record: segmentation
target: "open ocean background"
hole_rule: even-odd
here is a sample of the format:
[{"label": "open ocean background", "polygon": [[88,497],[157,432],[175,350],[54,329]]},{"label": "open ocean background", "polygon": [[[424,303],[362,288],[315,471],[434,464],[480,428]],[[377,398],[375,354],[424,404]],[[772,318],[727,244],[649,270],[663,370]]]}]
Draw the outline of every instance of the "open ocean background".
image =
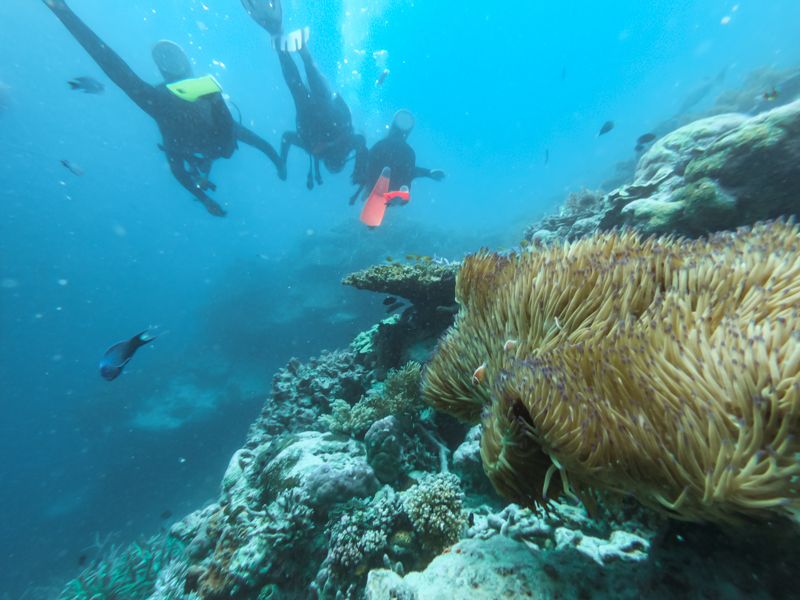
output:
[{"label": "open ocean background", "polygon": [[[98,534],[124,542],[159,530],[165,510],[179,517],[216,495],[221,474],[270,390],[272,374],[292,356],[306,357],[344,345],[384,314],[380,300],[339,285],[342,275],[387,258],[409,253],[457,258],[484,245],[503,247],[518,242],[525,226],[561,203],[566,193],[613,179],[617,163],[633,160],[635,139],[674,115],[690,91],[727,68],[726,80],[703,101],[707,104],[758,66],[790,67],[800,60],[800,4],[796,0],[724,1],[508,2],[502,4],[393,1],[284,2],[285,30],[309,24],[314,58],[351,107],[355,126],[374,144],[398,108],[410,108],[418,123],[410,138],[420,166],[445,169],[445,181],[417,180],[410,206],[390,212],[382,228],[367,232],[347,200],[352,192],[348,174],[323,174],[324,184],[311,192],[305,189],[306,157],[295,149],[290,156],[288,182],[278,181],[271,163],[249,146],[215,165],[212,176],[229,213],[225,219],[213,219],[171,178],[155,124],[111,84],[41,1],[6,0],[0,4],[0,80],[8,100],[0,115],[0,470],[0,597],[20,598],[31,585],[57,585],[76,572],[78,558]],[[213,73],[241,112],[243,123],[277,146],[282,132],[294,127],[294,108],[267,38],[235,0],[153,0],[145,1],[71,0],[70,6],[147,81],[159,81],[149,48],[162,37],[177,41],[195,61],[196,74]],[[152,324],[169,332],[139,352],[120,379],[109,383],[98,377],[97,363],[106,347]],[[65,81],[86,74],[107,85],[102,96],[71,92]],[[372,55],[382,49],[390,73],[382,87],[374,84],[384,65]],[[58,163],[65,158],[81,166],[86,173],[78,178]],[[617,123],[609,135],[596,135],[605,120]]]}]

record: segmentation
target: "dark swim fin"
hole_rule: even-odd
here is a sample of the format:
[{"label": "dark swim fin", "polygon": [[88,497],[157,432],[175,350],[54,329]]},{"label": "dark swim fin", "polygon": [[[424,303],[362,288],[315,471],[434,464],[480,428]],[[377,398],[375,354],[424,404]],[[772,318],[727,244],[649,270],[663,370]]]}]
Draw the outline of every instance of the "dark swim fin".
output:
[{"label": "dark swim fin", "polygon": [[365,204],[360,216],[361,221],[370,227],[379,227],[385,214],[387,204],[385,196],[389,189],[391,170],[389,167],[385,167],[382,171]]},{"label": "dark swim fin", "polygon": [[241,0],[242,4],[246,11],[253,19],[273,36],[280,36],[282,27],[282,9],[280,0]]},{"label": "dark swim fin", "polygon": [[204,206],[209,214],[218,217],[222,217],[226,216],[227,212],[222,208],[222,206],[210,198],[207,197],[199,201],[201,201]]}]

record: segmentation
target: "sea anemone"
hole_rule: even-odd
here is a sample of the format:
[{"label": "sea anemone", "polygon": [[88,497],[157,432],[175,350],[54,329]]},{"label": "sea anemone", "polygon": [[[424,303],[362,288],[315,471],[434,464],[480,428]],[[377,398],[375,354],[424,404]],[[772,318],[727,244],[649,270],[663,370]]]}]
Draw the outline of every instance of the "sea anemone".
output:
[{"label": "sea anemone", "polygon": [[[443,339],[424,376],[423,393],[428,403],[467,422],[483,421],[481,452],[485,470],[498,491],[513,501],[542,504],[563,491],[586,499],[593,489],[633,495],[643,503],[679,519],[734,523],[748,517],[766,518],[798,506],[800,383],[800,233],[794,224],[778,221],[694,241],[668,237],[644,239],[634,233],[609,232],[536,252],[503,256],[483,251],[466,259],[458,275],[456,293],[461,309],[454,325]],[[475,367],[486,362],[485,379],[478,387],[471,380]],[[511,350],[504,342],[516,340]]]}]

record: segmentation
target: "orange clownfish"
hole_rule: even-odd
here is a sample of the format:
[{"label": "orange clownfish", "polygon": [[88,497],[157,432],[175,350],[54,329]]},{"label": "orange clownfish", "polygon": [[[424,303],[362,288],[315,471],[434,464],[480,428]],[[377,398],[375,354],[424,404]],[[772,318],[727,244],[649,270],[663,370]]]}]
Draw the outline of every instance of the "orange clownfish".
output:
[{"label": "orange clownfish", "polygon": [[486,372],[487,366],[486,362],[483,362],[480,366],[476,368],[472,375],[472,381],[473,385],[477,385],[481,384],[484,380],[486,376]]},{"label": "orange clownfish", "polygon": [[504,344],[502,349],[506,352],[512,351],[516,348],[518,343],[517,340],[512,339],[508,339]]}]

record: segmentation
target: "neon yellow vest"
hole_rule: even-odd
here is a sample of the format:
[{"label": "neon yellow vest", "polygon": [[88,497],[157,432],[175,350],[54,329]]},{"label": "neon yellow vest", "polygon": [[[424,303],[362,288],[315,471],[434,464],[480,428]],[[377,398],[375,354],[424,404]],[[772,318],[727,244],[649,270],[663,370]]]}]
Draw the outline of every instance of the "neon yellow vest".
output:
[{"label": "neon yellow vest", "polygon": [[221,86],[212,75],[205,75],[200,77],[185,79],[165,85],[173,94],[182,99],[189,102],[194,102],[202,97],[223,91]]}]

